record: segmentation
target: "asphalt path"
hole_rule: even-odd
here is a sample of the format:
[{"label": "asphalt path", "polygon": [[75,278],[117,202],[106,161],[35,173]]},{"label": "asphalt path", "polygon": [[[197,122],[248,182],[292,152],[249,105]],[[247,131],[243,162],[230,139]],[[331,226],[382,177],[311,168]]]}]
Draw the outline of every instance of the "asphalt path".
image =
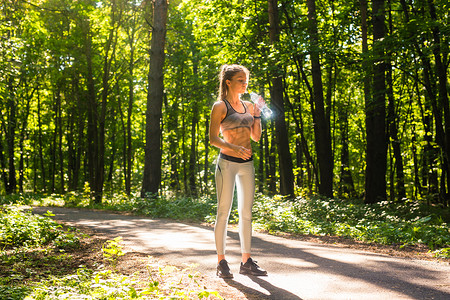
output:
[{"label": "asphalt path", "polygon": [[[235,279],[220,282],[240,291],[242,295],[255,299],[375,299],[450,299],[450,265],[445,263],[399,258],[358,250],[289,239],[255,232],[252,241],[252,256],[262,268],[266,269],[269,275],[265,277],[244,276],[239,274],[240,252],[238,232],[230,227],[227,242],[227,258]],[[214,243],[213,229],[211,227],[168,220],[134,216],[89,210],[51,207],[35,207],[34,211],[41,214],[51,210],[55,215],[55,219],[75,227],[85,227],[112,238],[121,236],[127,249],[163,259],[171,264],[180,266],[185,263],[198,265],[197,270],[207,276],[215,277],[215,269],[217,261]]]}]

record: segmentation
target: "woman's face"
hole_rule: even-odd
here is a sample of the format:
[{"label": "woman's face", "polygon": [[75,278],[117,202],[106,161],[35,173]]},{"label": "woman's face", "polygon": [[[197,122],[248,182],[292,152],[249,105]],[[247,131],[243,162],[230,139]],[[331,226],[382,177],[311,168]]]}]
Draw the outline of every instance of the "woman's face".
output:
[{"label": "woman's face", "polygon": [[231,80],[227,80],[227,84],[230,92],[233,92],[241,94],[246,92],[247,85],[248,85],[247,81],[247,77],[245,72],[242,71],[237,73],[233,76]]}]

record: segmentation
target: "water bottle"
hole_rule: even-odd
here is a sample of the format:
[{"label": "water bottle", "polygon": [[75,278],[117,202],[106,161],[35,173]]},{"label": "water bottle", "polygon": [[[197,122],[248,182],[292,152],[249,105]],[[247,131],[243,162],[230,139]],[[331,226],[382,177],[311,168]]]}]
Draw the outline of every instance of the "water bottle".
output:
[{"label": "water bottle", "polygon": [[267,119],[269,119],[272,115],[272,111],[266,104],[263,100],[261,96],[253,92],[250,93],[250,98],[253,103],[259,108],[262,114]]}]

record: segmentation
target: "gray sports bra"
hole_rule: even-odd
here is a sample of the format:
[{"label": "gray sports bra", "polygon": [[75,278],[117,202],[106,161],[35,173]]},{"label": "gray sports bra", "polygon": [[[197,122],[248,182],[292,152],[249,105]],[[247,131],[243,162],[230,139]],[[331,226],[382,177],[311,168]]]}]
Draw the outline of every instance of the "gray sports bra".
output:
[{"label": "gray sports bra", "polygon": [[253,125],[254,120],[253,116],[248,112],[247,107],[244,102],[241,101],[245,109],[244,113],[240,113],[236,111],[226,99],[223,99],[226,105],[227,109],[227,113],[225,117],[221,123],[221,131],[223,132],[227,130],[236,129],[236,128],[245,127],[249,128]]}]

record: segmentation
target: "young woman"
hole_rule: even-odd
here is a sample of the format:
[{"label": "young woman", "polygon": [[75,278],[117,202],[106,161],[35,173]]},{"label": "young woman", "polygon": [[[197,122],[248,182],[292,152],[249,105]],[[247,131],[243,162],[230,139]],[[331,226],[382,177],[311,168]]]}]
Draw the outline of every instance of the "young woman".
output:
[{"label": "young woman", "polygon": [[241,274],[260,276],[267,275],[266,271],[260,268],[251,257],[252,217],[252,208],[255,190],[255,173],[251,145],[251,139],[259,141],[261,134],[261,112],[256,106],[249,102],[240,100],[240,94],[245,93],[249,77],[249,72],[245,67],[238,65],[225,65],[221,67],[218,100],[212,107],[210,122],[209,135],[211,145],[219,148],[220,152],[216,168],[215,177],[218,203],[215,227],[215,242],[218,256],[217,275],[222,278],[234,278],[225,258],[225,251],[228,219],[232,205],[235,185],[237,189],[237,194],[239,218],[239,230],[242,258],[240,269]]}]

